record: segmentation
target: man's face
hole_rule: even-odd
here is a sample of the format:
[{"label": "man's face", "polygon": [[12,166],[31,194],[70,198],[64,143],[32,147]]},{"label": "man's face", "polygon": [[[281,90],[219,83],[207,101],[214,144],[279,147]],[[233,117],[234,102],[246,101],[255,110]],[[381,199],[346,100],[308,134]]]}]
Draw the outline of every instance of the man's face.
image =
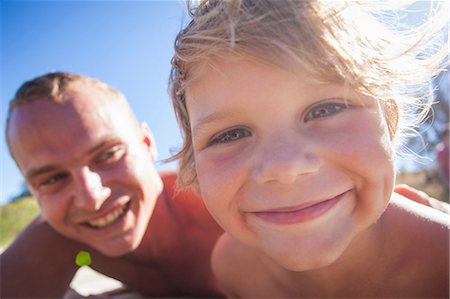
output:
[{"label": "man's face", "polygon": [[45,218],[61,234],[85,243],[110,256],[117,256],[125,254],[138,246],[145,232],[157,198],[162,189],[162,183],[153,163],[152,151],[154,146],[148,132],[135,124],[121,101],[114,97],[91,86],[83,86],[70,95],[71,99],[61,104],[40,100],[24,106],[18,107],[12,112],[8,134],[12,153],[26,180],[32,194],[37,198]]}]

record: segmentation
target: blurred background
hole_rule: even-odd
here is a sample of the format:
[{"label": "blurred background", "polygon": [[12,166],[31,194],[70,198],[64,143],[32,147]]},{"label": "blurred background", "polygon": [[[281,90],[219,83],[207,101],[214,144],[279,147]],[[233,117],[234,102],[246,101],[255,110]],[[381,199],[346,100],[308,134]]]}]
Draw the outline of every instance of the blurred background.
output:
[{"label": "blurred background", "polygon": [[[25,81],[50,71],[69,71],[95,77],[112,85],[124,93],[140,120],[148,123],[155,136],[161,160],[170,157],[170,150],[181,145],[181,139],[167,91],[167,85],[175,36],[181,27],[189,21],[183,1],[170,0],[164,1],[32,1],[1,0],[0,5],[1,112],[0,121],[4,127],[8,103],[19,86]],[[448,141],[443,143],[449,118],[449,72],[443,72],[435,81],[435,114],[429,116],[426,123],[418,129],[423,138],[409,139],[406,146],[420,155],[408,155],[398,161],[398,182],[405,182],[422,190],[439,199],[448,201],[448,181],[443,175],[448,169]],[[37,203],[30,197],[23,179],[14,162],[10,157],[6,146],[3,128],[0,132],[1,185],[0,196],[0,247],[11,241],[20,229],[38,213]],[[398,17],[401,21],[413,25],[421,24],[429,10],[431,1],[415,1]],[[159,162],[157,168],[175,168],[176,164],[166,164]],[[437,162],[447,158],[444,164]]]}]

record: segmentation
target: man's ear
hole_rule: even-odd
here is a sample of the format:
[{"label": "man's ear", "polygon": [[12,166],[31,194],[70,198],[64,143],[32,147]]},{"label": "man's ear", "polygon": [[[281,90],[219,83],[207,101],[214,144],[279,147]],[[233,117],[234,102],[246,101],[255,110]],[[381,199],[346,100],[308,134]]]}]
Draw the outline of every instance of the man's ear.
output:
[{"label": "man's ear", "polygon": [[151,155],[153,161],[156,161],[158,154],[156,145],[154,137],[147,123],[143,122],[141,125],[141,129],[143,133],[143,141],[147,147]]}]

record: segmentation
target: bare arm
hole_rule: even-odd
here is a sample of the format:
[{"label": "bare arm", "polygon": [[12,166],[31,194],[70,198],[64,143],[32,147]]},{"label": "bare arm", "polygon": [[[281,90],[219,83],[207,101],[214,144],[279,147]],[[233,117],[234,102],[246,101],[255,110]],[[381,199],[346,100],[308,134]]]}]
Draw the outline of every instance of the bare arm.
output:
[{"label": "bare arm", "polygon": [[449,204],[441,201],[437,199],[431,197],[424,192],[416,189],[410,186],[404,184],[400,184],[394,187],[394,192],[399,194],[409,199],[427,206],[432,207],[445,213],[450,214],[450,209]]},{"label": "bare arm", "polygon": [[82,249],[83,245],[62,236],[58,233],[38,216],[0,256],[0,268],[1,272],[0,279],[0,298],[15,298],[62,297],[66,291],[73,277],[77,270],[74,259],[78,251]]}]

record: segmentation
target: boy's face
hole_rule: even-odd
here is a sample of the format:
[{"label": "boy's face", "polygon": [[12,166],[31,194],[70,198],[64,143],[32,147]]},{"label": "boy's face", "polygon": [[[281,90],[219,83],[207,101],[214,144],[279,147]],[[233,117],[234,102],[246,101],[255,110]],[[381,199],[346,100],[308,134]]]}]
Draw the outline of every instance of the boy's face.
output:
[{"label": "boy's face", "polygon": [[44,216],[55,229],[64,235],[90,245],[106,255],[117,256],[127,253],[137,247],[141,241],[154,207],[155,202],[162,187],[161,181],[153,165],[152,146],[149,135],[135,124],[122,103],[112,96],[89,86],[84,86],[75,93],[71,94],[72,99],[61,104],[40,100],[24,106],[16,107],[11,116],[9,134],[12,152],[20,169],[25,177],[31,192],[37,198]]},{"label": "boy's face", "polygon": [[297,271],[318,268],[329,264],[336,260],[358,233],[367,228],[379,218],[389,201],[394,181],[392,144],[378,103],[343,86],[318,83],[300,72],[296,74],[246,60],[218,60],[209,68],[204,70],[187,90],[187,107],[191,122],[196,169],[201,194],[209,210],[223,228],[243,243],[260,249],[268,256],[286,268]]}]

